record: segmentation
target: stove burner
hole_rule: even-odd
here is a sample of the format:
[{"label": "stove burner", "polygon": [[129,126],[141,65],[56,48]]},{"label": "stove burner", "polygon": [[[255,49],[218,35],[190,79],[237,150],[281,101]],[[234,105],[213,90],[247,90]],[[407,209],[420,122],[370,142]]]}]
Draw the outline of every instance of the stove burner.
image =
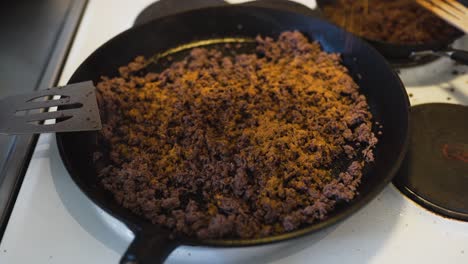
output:
[{"label": "stove burner", "polygon": [[215,6],[223,5],[228,4],[223,0],[189,0],[191,1],[183,0],[160,0],[153,3],[140,12],[138,16],[134,22],[134,25],[140,25],[150,21],[154,19],[179,13],[196,9]]},{"label": "stove burner", "polygon": [[398,189],[414,201],[426,208],[441,215],[457,219],[468,221],[468,111],[468,107],[459,105],[437,103],[414,106],[411,111],[411,139],[409,149],[402,167],[393,182]]},{"label": "stove burner", "polygon": [[[191,1],[183,0],[159,0],[144,9],[138,16],[133,25],[139,25],[160,17],[166,16],[178,13],[196,9],[217,6],[230,4],[223,0],[189,0]],[[313,10],[304,5],[292,1],[278,0],[258,0],[254,1],[250,1],[242,4],[252,6],[270,8],[275,8],[299,13],[304,15],[317,16],[317,10]]]}]

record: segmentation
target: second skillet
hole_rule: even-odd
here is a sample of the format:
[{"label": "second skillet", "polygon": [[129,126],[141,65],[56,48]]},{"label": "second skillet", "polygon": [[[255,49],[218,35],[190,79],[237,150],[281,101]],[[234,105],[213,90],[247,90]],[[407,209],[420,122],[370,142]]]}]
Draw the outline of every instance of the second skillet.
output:
[{"label": "second skillet", "polygon": [[[453,42],[464,35],[462,31],[457,35],[444,41],[436,41],[420,44],[396,44],[370,39],[363,37],[388,59],[397,62],[407,60],[414,56],[416,59],[418,56],[429,55],[448,56],[454,60],[464,64],[468,64],[468,51],[454,49],[450,47]],[[337,1],[335,0],[316,0],[319,10],[325,6],[331,5]],[[325,13],[319,12],[320,16],[326,19]],[[465,3],[466,0],[461,2]]]},{"label": "second skillet", "polygon": [[161,263],[179,245],[190,245],[222,247],[249,246],[282,241],[306,235],[343,220],[361,208],[375,197],[391,180],[400,166],[407,147],[409,100],[401,82],[382,56],[365,42],[337,27],[321,20],[289,12],[255,7],[225,6],[197,10],[159,19],[123,32],[100,47],[82,63],[70,79],[70,83],[92,80],[98,82],[101,76],[118,76],[118,66],[125,65],[139,55],[150,57],[182,45],[208,39],[219,39],[230,37],[253,38],[258,35],[276,37],[282,32],[288,30],[299,30],[311,39],[319,41],[325,51],[342,53],[343,62],[367,98],[374,120],[384,125],[384,132],[375,151],[375,162],[367,168],[358,190],[359,194],[351,202],[337,206],[325,221],[319,221],[288,233],[268,237],[251,239],[234,239],[200,240],[188,237],[169,238],[169,232],[119,205],[110,193],[103,188],[99,182],[93,158],[93,152],[101,147],[97,145],[97,132],[87,132],[57,133],[57,142],[61,157],[71,177],[79,187],[93,202],[128,226],[135,234],[135,239],[121,259],[121,263]]}]

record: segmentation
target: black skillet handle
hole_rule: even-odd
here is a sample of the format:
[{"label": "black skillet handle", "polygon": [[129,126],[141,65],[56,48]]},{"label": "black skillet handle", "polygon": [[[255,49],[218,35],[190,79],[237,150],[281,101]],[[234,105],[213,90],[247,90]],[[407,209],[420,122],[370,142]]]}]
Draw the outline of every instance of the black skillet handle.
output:
[{"label": "black skillet handle", "polygon": [[163,231],[161,232],[147,231],[143,230],[135,234],[135,238],[130,245],[127,250],[124,254],[120,261],[120,264],[156,264],[163,263],[170,254],[178,245],[175,241],[169,238],[169,233]]},{"label": "black skillet handle", "polygon": [[451,49],[448,53],[448,54],[453,60],[465,65],[468,65],[468,51],[453,49]]}]

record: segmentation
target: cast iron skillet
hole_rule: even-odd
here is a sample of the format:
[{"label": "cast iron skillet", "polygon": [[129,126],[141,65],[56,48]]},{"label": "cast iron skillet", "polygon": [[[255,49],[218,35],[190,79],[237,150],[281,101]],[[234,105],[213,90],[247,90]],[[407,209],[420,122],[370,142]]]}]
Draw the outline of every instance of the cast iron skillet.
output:
[{"label": "cast iron skillet", "polygon": [[93,202],[125,224],[135,233],[136,237],[121,260],[121,263],[161,263],[177,245],[229,246],[247,246],[278,242],[308,234],[338,222],[351,215],[371,200],[390,182],[400,165],[407,147],[409,102],[407,95],[401,82],[382,56],[365,42],[341,29],[319,19],[282,11],[255,7],[223,6],[192,11],[159,19],[123,32],[103,45],[84,61],[71,78],[69,83],[91,80],[98,82],[101,76],[116,76],[118,67],[126,64],[139,54],[149,57],[181,45],[201,40],[231,37],[253,38],[258,34],[275,37],[284,30],[299,30],[312,39],[319,41],[326,52],[341,52],[345,64],[367,98],[375,120],[383,124],[384,132],[376,149],[376,160],[366,171],[359,189],[359,194],[351,203],[339,205],[326,220],[305,226],[293,232],[264,238],[248,239],[199,240],[191,238],[170,239],[167,230],[154,225],[117,204],[110,193],[99,184],[92,158],[93,151],[97,148],[97,132],[61,133],[57,134],[57,142],[60,153],[66,168],[77,185]]},{"label": "cast iron skillet", "polygon": [[[456,35],[451,38],[444,41],[437,41],[421,44],[396,44],[365,38],[364,39],[370,43],[382,54],[388,59],[392,61],[398,61],[403,60],[420,55],[446,55],[461,63],[468,64],[468,51],[458,50],[451,48],[450,45],[457,39],[464,35],[461,31]],[[337,0],[316,0],[319,9],[323,8],[324,6],[333,4]],[[326,17],[323,13],[319,13],[321,17],[326,19]],[[435,52],[444,52],[438,54]]]}]

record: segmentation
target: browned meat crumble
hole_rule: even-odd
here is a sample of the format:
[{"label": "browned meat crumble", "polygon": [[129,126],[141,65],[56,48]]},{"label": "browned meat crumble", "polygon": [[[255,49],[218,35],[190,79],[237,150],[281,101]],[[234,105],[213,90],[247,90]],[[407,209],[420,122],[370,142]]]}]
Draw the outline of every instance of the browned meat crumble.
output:
[{"label": "browned meat crumble", "polygon": [[[202,239],[213,238],[253,238],[285,233],[326,218],[337,202],[346,202],[355,198],[365,164],[373,160],[373,149],[378,141],[371,130],[371,116],[366,100],[344,66],[340,65],[340,55],[323,52],[317,42],[310,42],[300,32],[283,32],[277,41],[267,37],[258,37],[256,53],[225,56],[215,49],[195,48],[183,60],[176,62],[160,73],[150,73],[140,78],[134,73],[144,67],[145,59],[139,56],[127,66],[120,68],[120,77],[103,79],[97,84],[104,128],[100,134],[100,142],[108,151],[95,155],[100,162],[105,161],[107,165],[99,174],[103,186],[112,193],[119,204],[159,225],[169,228],[176,235],[194,236]],[[347,164],[341,170],[334,166],[337,162]]]}]

